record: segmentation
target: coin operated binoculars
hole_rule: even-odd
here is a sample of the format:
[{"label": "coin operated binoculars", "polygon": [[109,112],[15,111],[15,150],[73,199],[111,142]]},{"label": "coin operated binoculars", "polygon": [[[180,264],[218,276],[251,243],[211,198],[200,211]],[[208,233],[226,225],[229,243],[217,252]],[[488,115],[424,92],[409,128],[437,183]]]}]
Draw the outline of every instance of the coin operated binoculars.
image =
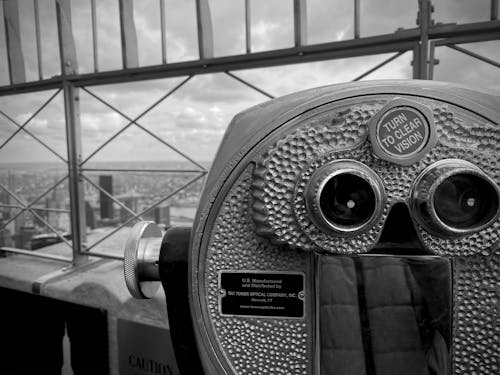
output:
[{"label": "coin operated binoculars", "polygon": [[133,229],[126,248],[125,274],[131,294],[141,299],[152,295],[154,282],[160,280],[166,293],[172,341],[181,373],[230,374],[412,375],[500,374],[500,218],[500,96],[446,83],[407,81],[383,82],[339,85],[310,90],[276,99],[242,112],[230,123],[206,182],[193,228],[171,228],[163,235],[154,223],[140,223]]}]

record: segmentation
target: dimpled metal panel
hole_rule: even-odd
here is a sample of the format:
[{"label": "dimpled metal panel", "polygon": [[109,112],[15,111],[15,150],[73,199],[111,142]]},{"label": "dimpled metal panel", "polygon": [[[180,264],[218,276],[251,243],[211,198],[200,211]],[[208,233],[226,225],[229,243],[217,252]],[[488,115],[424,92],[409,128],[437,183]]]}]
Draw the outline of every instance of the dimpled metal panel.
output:
[{"label": "dimpled metal panel", "polygon": [[[321,113],[285,136],[263,154],[256,169],[253,193],[256,228],[257,232],[271,239],[276,243],[283,243],[304,249],[322,248],[327,251],[334,247],[341,253],[346,246],[334,246],[338,241],[333,241],[315,226],[310,220],[306,211],[303,191],[310,175],[328,160],[350,157],[353,152],[360,158],[363,154],[370,156],[369,152],[359,152],[368,136],[366,123],[385,103],[384,100],[350,107],[346,106]],[[360,243],[373,242],[375,238],[368,239],[369,235],[355,236],[342,242]],[[347,249],[358,247],[347,245]],[[303,179],[303,174],[307,174],[307,179]],[[337,150],[337,154],[331,154]]]},{"label": "dimpled metal panel", "polygon": [[[373,156],[367,133],[367,123],[392,97],[381,96],[376,100],[368,99],[360,103],[347,105],[340,103],[327,105],[306,121],[300,119],[287,125],[289,132],[280,139],[269,144],[258,161],[254,176],[252,193],[254,198],[253,209],[257,233],[278,244],[284,244],[302,249],[344,254],[365,253],[375,245],[391,206],[398,201],[407,203],[412,183],[423,169],[436,161],[447,158],[463,159],[477,165],[500,185],[500,167],[498,157],[500,153],[500,130],[498,126],[486,123],[482,118],[452,105],[433,100],[411,97],[406,98],[429,107],[433,113],[438,139],[436,146],[418,162],[406,167],[378,159]],[[387,196],[383,214],[378,223],[364,233],[349,237],[338,237],[323,231],[312,222],[306,210],[304,196],[307,183],[313,172],[321,166],[338,159],[354,159],[366,164],[378,174],[384,183]],[[454,239],[445,239],[431,235],[416,224],[417,230],[423,243],[430,251],[443,256],[461,256],[475,254],[490,246],[499,239],[500,219],[490,227],[464,238]]]},{"label": "dimpled metal panel", "polygon": [[454,315],[453,344],[454,352],[453,375],[495,375],[500,374],[500,287],[499,283],[500,277],[500,243],[498,243],[481,254],[470,257],[459,257],[454,259]]},{"label": "dimpled metal panel", "polygon": [[[247,168],[233,185],[224,200],[218,212],[207,249],[205,281],[206,299],[209,317],[219,346],[230,365],[237,374],[308,374],[308,364],[311,360],[310,341],[306,319],[285,319],[234,317],[221,316],[218,307],[219,290],[218,283],[218,273],[225,270],[294,271],[308,273],[308,259],[309,255],[305,252],[286,249],[273,245],[255,234],[251,210],[251,201],[252,167]],[[306,289],[309,288],[306,276]],[[306,296],[306,307],[309,302]]]}]

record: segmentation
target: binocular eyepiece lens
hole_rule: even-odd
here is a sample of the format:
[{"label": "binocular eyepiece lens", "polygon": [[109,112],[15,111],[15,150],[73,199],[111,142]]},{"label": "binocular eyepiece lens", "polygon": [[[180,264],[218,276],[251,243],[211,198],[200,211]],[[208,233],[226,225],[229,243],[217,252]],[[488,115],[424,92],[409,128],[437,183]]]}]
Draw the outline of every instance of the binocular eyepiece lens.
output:
[{"label": "binocular eyepiece lens", "polygon": [[453,237],[465,236],[481,230],[492,224],[500,216],[500,190],[493,180],[477,167],[471,163],[463,160],[453,159],[446,159],[435,163],[424,170],[417,179],[414,185],[412,195],[412,210],[415,214],[415,219],[428,231],[440,236]]},{"label": "binocular eyepiece lens", "polygon": [[306,193],[306,207],[313,222],[324,231],[344,235],[359,233],[369,228],[382,214],[385,194],[382,182],[376,173],[365,165],[354,160],[337,160],[321,167],[314,173],[309,182]]},{"label": "binocular eyepiece lens", "polygon": [[375,194],[371,185],[364,179],[355,175],[346,173],[334,176],[327,181],[320,193],[320,197],[319,201],[321,210],[326,219],[331,222],[343,226],[358,226],[368,221],[373,214],[376,207],[376,201]]},{"label": "binocular eyepiece lens", "polygon": [[462,229],[466,229],[481,226],[492,220],[498,210],[499,204],[499,198],[496,191],[492,185],[479,176],[465,173],[453,175],[443,181],[436,189],[434,196],[434,208],[437,215],[445,224],[451,227]]}]

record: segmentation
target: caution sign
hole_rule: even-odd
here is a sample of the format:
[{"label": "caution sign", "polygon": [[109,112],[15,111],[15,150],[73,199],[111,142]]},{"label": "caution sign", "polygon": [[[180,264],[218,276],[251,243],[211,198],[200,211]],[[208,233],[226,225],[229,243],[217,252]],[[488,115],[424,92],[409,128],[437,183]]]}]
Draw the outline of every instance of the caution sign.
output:
[{"label": "caution sign", "polygon": [[429,137],[429,126],[423,115],[418,111],[410,107],[396,107],[384,114],[379,121],[377,125],[377,138],[379,142],[379,146],[388,154],[397,157],[406,157],[413,156],[424,148],[428,141]]},{"label": "caution sign", "polygon": [[219,283],[220,289],[219,308],[221,315],[234,316],[304,318],[304,302],[305,298],[304,285],[304,273],[277,272],[273,273],[254,271],[227,271],[219,273]]},{"label": "caution sign", "polygon": [[147,375],[151,374],[164,375],[179,375],[169,330],[127,320],[117,319],[117,326],[119,373],[121,375]]}]

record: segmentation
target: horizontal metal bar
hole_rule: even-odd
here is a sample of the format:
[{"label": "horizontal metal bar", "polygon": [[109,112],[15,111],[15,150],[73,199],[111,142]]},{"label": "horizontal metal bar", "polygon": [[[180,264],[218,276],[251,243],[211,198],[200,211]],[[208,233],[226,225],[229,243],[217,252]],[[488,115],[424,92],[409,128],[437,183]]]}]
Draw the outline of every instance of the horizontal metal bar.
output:
[{"label": "horizontal metal bar", "polygon": [[434,40],[435,46],[444,46],[454,44],[464,44],[471,43],[484,42],[496,40],[500,40],[500,30],[492,32],[486,34],[476,34],[464,35],[453,37],[441,39]]},{"label": "horizontal metal bar", "polygon": [[[164,78],[247,69],[252,68],[261,68],[289,64],[301,63],[360,56],[411,50],[413,46],[413,42],[419,38],[418,29],[412,29],[374,37],[367,37],[354,40],[342,41],[247,54],[228,56],[202,60],[196,60],[130,69],[66,76],[76,86],[86,86]],[[43,90],[56,84],[61,85],[61,81],[58,77],[55,81],[32,82],[28,85],[16,85],[0,87],[0,96],[9,94]],[[37,87],[42,84],[43,88]]]},{"label": "horizontal metal bar", "polygon": [[103,258],[108,259],[118,260],[122,261],[124,260],[124,256],[116,255],[102,252],[96,251],[86,251],[78,253],[81,255],[85,255]]},{"label": "horizontal metal bar", "polygon": [[3,96],[17,94],[36,92],[54,89],[58,89],[62,88],[62,76],[56,76],[48,79],[23,83],[6,86],[0,86],[0,97]]},{"label": "horizontal metal bar", "polygon": [[[70,213],[70,210],[52,208],[46,207],[31,207],[33,210],[60,213]],[[7,204],[0,203],[0,208],[11,208],[24,210],[24,207],[19,205],[15,205]]]},{"label": "horizontal metal bar", "polygon": [[38,211],[42,211],[58,213],[70,213],[70,210],[53,208],[47,207],[32,207],[33,210]]},{"label": "horizontal metal bar", "polygon": [[429,26],[429,39],[446,38],[458,37],[463,36],[469,35],[470,36],[475,34],[478,36],[482,36],[486,38],[492,33],[500,31],[500,20],[494,20],[492,21],[478,22],[474,23],[462,24],[456,24],[452,23],[446,24],[438,24]]},{"label": "horizontal metal bar", "polygon": [[[96,85],[164,78],[256,68],[262,68],[274,66],[344,58],[413,50],[413,43],[421,38],[419,28],[413,28],[399,31],[394,33],[348,40],[303,46],[277,50],[199,60],[163,64],[132,69],[75,75],[66,76],[75,86]],[[477,41],[483,41],[499,39],[500,21],[496,20],[466,24],[449,24],[433,25],[429,27],[429,39],[448,38],[458,38],[452,43],[460,43],[458,39],[467,39]],[[16,93],[38,91],[61,86],[62,82],[61,76],[47,80],[0,87],[0,96]]]},{"label": "horizontal metal bar", "polygon": [[449,45],[446,47],[448,47],[455,50],[472,57],[489,64],[494,66],[498,68],[500,68],[500,63],[496,61],[478,54],[471,51],[455,45]]},{"label": "horizontal metal bar", "polygon": [[199,169],[193,170],[188,170],[182,169],[184,170],[166,169],[129,169],[97,168],[81,168],[80,170],[84,172],[128,172],[151,173],[199,173],[200,171]]},{"label": "horizontal metal bar", "polygon": [[0,247],[0,251],[4,251],[9,253],[13,253],[23,255],[27,255],[27,256],[40,258],[52,260],[59,261],[67,263],[71,263],[73,259],[65,257],[51,254],[43,253],[42,253],[37,250],[26,250],[8,247]]},{"label": "horizontal metal bar", "polygon": [[200,60],[198,60],[124,70],[104,72],[97,74],[86,74],[68,77],[76,86],[96,85],[152,79],[221,72],[245,69],[270,67],[274,66],[361,56],[394,52],[413,49],[413,40],[418,39],[418,34],[412,30],[407,33],[401,31],[399,35],[390,35],[386,37],[370,37],[311,46],[306,46],[270,51]]}]

